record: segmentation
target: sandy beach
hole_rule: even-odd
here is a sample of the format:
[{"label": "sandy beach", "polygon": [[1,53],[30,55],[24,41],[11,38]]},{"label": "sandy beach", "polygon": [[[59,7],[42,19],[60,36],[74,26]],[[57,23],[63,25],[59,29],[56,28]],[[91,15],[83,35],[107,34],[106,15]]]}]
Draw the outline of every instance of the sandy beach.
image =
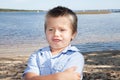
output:
[{"label": "sandy beach", "polygon": [[[120,51],[116,51],[113,50],[109,51],[103,51],[95,52],[83,53],[84,57],[85,57],[85,61],[84,74],[83,80],[120,80]],[[25,68],[27,64],[26,65],[27,60],[31,53],[32,53],[36,50],[40,48],[40,46],[30,45],[26,45],[18,46],[20,45],[16,46],[13,45],[9,46],[0,46],[0,80],[22,80],[22,77],[23,71]]]}]

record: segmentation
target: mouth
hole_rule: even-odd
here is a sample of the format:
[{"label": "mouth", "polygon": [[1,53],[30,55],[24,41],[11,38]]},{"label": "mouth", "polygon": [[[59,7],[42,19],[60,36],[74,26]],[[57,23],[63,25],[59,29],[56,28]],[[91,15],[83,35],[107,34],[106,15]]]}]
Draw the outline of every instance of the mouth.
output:
[{"label": "mouth", "polygon": [[62,40],[58,39],[53,39],[53,42],[60,42]]}]

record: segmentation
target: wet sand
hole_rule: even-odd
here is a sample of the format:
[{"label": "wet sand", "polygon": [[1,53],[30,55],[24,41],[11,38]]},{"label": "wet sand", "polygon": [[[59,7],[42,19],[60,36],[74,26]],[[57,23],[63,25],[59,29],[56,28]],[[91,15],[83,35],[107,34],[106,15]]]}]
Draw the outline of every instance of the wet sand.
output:
[{"label": "wet sand", "polygon": [[[83,80],[120,80],[120,51],[115,51],[111,50],[113,51],[103,51],[95,52],[83,53],[84,57],[85,57],[85,61],[84,74]],[[40,46],[34,46],[28,45],[24,45],[24,47],[18,46],[17,47],[15,46],[7,47],[9,46],[4,46],[0,47],[0,80],[22,80],[22,77],[23,71],[25,68],[27,64],[26,65],[27,60],[30,55],[30,53],[34,52],[34,50],[36,50],[40,48]],[[28,46],[32,46],[30,47],[28,49]]]}]

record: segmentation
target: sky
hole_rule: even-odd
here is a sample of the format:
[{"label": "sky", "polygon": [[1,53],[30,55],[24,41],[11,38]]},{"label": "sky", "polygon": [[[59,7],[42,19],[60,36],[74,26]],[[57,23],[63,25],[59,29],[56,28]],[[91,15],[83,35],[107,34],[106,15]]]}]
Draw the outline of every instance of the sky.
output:
[{"label": "sky", "polygon": [[33,10],[48,10],[54,7],[59,6],[64,6],[69,8],[73,10],[89,10],[104,9],[120,9],[120,0],[0,0],[0,8],[5,8],[14,9],[18,9]]}]

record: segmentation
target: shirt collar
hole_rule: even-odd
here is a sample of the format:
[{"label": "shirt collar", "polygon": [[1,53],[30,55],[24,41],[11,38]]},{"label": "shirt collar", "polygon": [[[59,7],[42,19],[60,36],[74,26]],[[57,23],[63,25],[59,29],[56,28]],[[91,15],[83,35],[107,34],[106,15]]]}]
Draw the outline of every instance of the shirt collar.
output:
[{"label": "shirt collar", "polygon": [[67,53],[67,51],[71,51],[75,52],[80,50],[74,46],[72,46],[71,44],[65,48],[62,52],[63,53]]},{"label": "shirt collar", "polygon": [[45,52],[50,52],[50,50],[49,46],[47,47],[41,48],[39,51],[42,56]]},{"label": "shirt collar", "polygon": [[[71,44],[69,45],[60,53],[64,54],[68,52],[66,51],[72,51],[75,52],[80,50],[74,46],[71,46]],[[41,49],[40,50],[41,54],[47,51],[48,52],[50,52],[50,47],[49,46]]]}]

